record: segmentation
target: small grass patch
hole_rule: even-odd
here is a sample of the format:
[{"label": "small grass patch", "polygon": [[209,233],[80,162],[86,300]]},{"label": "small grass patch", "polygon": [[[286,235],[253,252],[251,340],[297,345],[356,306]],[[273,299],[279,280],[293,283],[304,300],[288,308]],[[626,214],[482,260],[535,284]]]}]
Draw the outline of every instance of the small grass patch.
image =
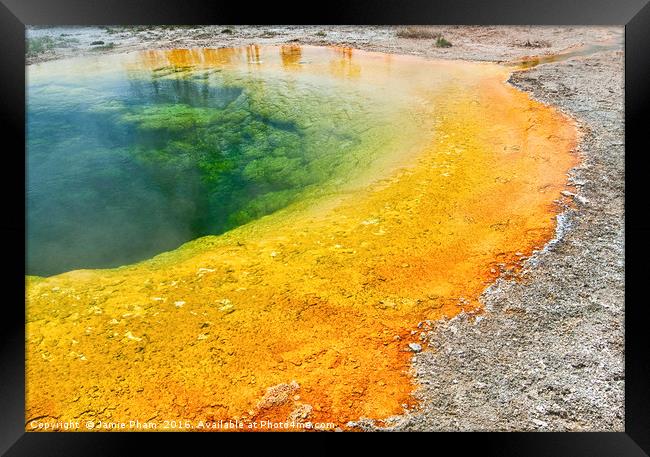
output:
[{"label": "small grass patch", "polygon": [[33,57],[42,53],[54,50],[56,48],[66,48],[70,47],[74,44],[79,42],[79,40],[75,38],[66,37],[60,37],[54,38],[50,36],[43,36],[41,37],[27,38],[26,55],[29,57]]},{"label": "small grass patch", "polygon": [[436,40],[435,45],[436,47],[441,48],[448,48],[452,46],[451,42],[450,42],[443,37],[441,36],[439,36]]},{"label": "small grass patch", "polygon": [[319,31],[315,33],[315,36],[324,37],[326,36],[326,32],[322,31]]},{"label": "small grass patch", "polygon": [[232,29],[228,28],[221,30],[221,34],[232,34],[234,33]]},{"label": "small grass patch", "polygon": [[418,26],[412,26],[399,29],[396,33],[398,37],[402,38],[417,39],[436,39],[440,37],[440,33],[428,27]]},{"label": "small grass patch", "polygon": [[54,49],[55,45],[55,41],[51,37],[47,36],[42,36],[44,37],[30,38],[27,41],[27,56],[34,56],[47,51]]}]

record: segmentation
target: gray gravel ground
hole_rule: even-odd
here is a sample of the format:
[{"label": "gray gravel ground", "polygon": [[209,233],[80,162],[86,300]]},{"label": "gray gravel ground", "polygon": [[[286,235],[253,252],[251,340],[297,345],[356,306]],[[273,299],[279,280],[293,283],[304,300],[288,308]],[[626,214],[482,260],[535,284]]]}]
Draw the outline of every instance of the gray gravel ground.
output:
[{"label": "gray gravel ground", "polygon": [[[573,204],[560,215],[556,239],[527,262],[519,278],[499,280],[482,295],[485,308],[479,315],[461,315],[449,321],[434,323],[424,344],[425,350],[413,356],[413,369],[420,406],[379,426],[363,419],[355,424],[364,430],[377,430],[624,431],[624,122],[623,51],[619,51],[609,51],[533,67],[528,71],[514,73],[509,82],[543,102],[552,104],[578,120],[583,136],[578,151],[584,159],[570,175],[577,192]],[[551,54],[586,43],[622,39],[622,27],[434,27],[453,44],[451,48],[435,48],[434,40],[398,38],[396,27],[236,27],[212,26],[158,29],[138,28],[48,29],[30,30],[28,37],[49,36],[62,44],[27,57],[28,64],[75,55],[180,47],[297,43],[321,45],[340,45],[385,52],[417,54],[433,58],[497,61],[518,59],[525,56]],[[96,51],[90,43],[100,40],[114,45]]]},{"label": "gray gravel ground", "polygon": [[430,27],[431,31],[441,35],[453,45],[447,48],[436,47],[434,38],[417,39],[400,37],[399,32],[403,27],[387,26],[235,26],[214,25],[183,27],[166,26],[62,27],[29,27],[27,33],[28,43],[36,44],[40,40],[41,49],[37,52],[28,52],[27,64],[69,57],[141,50],[204,47],[232,47],[236,46],[298,44],[324,46],[345,46],[372,51],[419,55],[439,59],[457,59],[491,61],[512,60],[523,56],[553,54],[577,45],[620,38],[623,32],[623,27],[485,26],[440,26]]}]

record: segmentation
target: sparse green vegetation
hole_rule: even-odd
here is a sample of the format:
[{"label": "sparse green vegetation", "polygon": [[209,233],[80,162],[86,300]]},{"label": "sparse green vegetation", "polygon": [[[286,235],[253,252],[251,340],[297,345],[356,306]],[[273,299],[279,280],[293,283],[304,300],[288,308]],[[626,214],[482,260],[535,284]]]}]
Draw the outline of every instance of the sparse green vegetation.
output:
[{"label": "sparse green vegetation", "polygon": [[401,38],[416,39],[435,39],[435,46],[439,48],[447,48],[452,46],[451,42],[445,39],[440,32],[438,32],[429,27],[421,26],[413,26],[400,29],[397,32],[397,36]]},{"label": "sparse green vegetation", "polygon": [[397,36],[401,38],[418,39],[436,39],[441,37],[440,33],[436,31],[429,27],[421,26],[413,26],[409,27],[402,28],[397,31]]},{"label": "sparse green vegetation", "polygon": [[32,37],[27,39],[26,53],[28,57],[33,57],[45,52],[52,51],[57,48],[67,48],[79,42],[79,39],[71,38],[67,35],[63,34],[58,37],[54,38],[50,36]]},{"label": "sparse green vegetation", "polygon": [[315,35],[320,37],[324,37],[326,36],[326,32],[322,31],[319,31],[315,33]]},{"label": "sparse green vegetation", "polygon": [[443,37],[441,36],[439,36],[436,40],[435,46],[439,48],[447,48],[452,46],[451,42],[450,42]]},{"label": "sparse green vegetation", "polygon": [[232,34],[234,33],[232,29],[228,28],[221,30],[221,34]]},{"label": "sparse green vegetation", "polygon": [[50,50],[55,47],[55,43],[53,39],[47,35],[43,37],[33,38],[29,38],[27,42],[27,56],[33,56]]}]

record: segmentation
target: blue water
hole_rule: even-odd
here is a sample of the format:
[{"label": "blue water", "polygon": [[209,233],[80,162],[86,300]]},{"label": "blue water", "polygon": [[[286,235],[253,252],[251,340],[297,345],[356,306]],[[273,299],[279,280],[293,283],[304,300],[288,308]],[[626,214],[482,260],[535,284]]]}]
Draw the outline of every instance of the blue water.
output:
[{"label": "blue water", "polygon": [[[145,259],[205,234],[218,234],[285,206],[296,198],[300,190],[328,178],[328,167],[311,167],[317,161],[306,155],[308,137],[292,120],[256,110],[245,88],[215,80],[208,71],[180,72],[176,78],[173,67],[134,76],[120,73],[75,83],[54,81],[34,83],[28,91],[27,142],[27,274],[49,275],[80,268],[113,267]],[[352,147],[357,140],[341,130],[340,142]],[[333,154],[332,173],[337,158]]]}]

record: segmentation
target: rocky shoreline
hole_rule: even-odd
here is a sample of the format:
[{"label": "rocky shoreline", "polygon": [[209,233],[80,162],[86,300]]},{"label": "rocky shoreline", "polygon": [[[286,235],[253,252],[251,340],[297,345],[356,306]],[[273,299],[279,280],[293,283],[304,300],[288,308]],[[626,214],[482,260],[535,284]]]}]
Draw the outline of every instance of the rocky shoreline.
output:
[{"label": "rocky shoreline", "polygon": [[[496,62],[515,60],[528,56],[551,55],[579,45],[622,38],[622,27],[484,26],[453,26],[417,27],[424,30],[420,38],[405,37],[401,32],[405,28],[392,26],[238,26],[216,25],[212,26],[134,26],[130,27],[118,26],[84,27],[28,28],[27,65],[62,58],[155,49],[162,50],[166,49],[211,47],[216,48],[255,45],[302,45],[350,47],[370,51],[417,55],[437,59],[457,59]],[[442,37],[450,43],[450,47],[437,47],[435,35]],[[427,38],[427,28],[431,33]]]},{"label": "rocky shoreline", "polygon": [[[448,321],[434,323],[424,336],[425,351],[413,355],[413,369],[420,406],[380,425],[362,420],[355,424],[364,430],[461,430],[622,431],[624,418],[624,146],[623,51],[600,52],[513,73],[509,82],[539,100],[557,107],[577,120],[583,135],[577,151],[583,160],[569,178],[576,189],[572,204],[559,216],[559,237],[525,262],[524,270],[515,278],[501,278],[483,293],[484,311],[475,315],[462,314]],[[76,36],[74,31],[34,30],[34,37],[51,31],[68,44],[28,56],[27,64],[91,53],[134,51],[140,49],[186,47],[298,44],[347,46],[376,51],[421,55],[432,58],[495,61],[510,61],[532,55],[553,54],[578,45],[615,39],[622,35],[622,28],[498,27],[438,27],[434,29],[452,43],[451,48],[436,48],[434,39],[399,38],[396,27],[240,27],[212,26],[158,29],[136,28],[96,28],[94,32]]]}]

